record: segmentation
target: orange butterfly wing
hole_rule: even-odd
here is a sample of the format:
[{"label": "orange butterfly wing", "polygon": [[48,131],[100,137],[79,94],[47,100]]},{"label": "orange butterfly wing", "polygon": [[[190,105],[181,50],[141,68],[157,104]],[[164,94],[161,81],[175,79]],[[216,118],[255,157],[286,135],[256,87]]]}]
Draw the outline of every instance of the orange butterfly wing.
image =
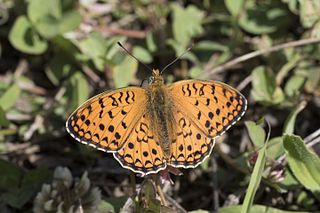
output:
[{"label": "orange butterfly wing", "polygon": [[189,168],[193,168],[199,165],[206,157],[210,155],[211,152],[214,145],[214,139],[208,137],[200,130],[195,126],[193,122],[180,111],[176,111],[174,118],[177,124],[176,131],[177,129],[175,140],[174,138],[170,145],[171,152],[170,159],[168,163],[172,166],[177,167]]},{"label": "orange butterfly wing", "polygon": [[148,174],[155,173],[166,168],[166,161],[163,152],[159,143],[156,139],[153,132],[150,128],[150,120],[144,115],[139,121],[136,125],[134,131],[130,135],[127,142],[122,149],[115,153],[114,152],[114,156],[123,167],[144,175]]},{"label": "orange butterfly wing", "polygon": [[215,142],[214,138],[221,135],[242,117],[246,110],[247,103],[245,97],[235,89],[227,85],[219,82],[187,80],[175,83],[169,87],[175,106],[177,110],[174,116],[176,124],[178,130],[175,138],[171,143],[171,154],[169,164],[176,167],[193,168],[200,164],[211,152]]},{"label": "orange butterfly wing", "polygon": [[94,147],[102,151],[113,152],[119,150],[124,144],[137,123],[142,116],[145,109],[141,108],[141,106],[145,106],[146,99],[145,90],[138,87],[127,87],[120,89],[111,91],[107,91],[96,96],[90,99],[78,108],[69,118],[66,123],[67,130],[73,138],[80,142]]}]

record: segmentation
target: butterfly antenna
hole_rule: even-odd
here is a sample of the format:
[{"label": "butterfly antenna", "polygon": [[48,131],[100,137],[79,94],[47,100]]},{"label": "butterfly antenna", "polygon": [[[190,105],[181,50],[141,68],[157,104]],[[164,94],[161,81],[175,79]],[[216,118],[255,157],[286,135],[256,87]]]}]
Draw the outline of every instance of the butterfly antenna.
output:
[{"label": "butterfly antenna", "polygon": [[119,42],[116,43],[125,51],[125,52],[136,60],[143,65],[148,69],[151,71],[153,70],[153,69],[149,67],[149,66],[142,62],[132,54]]},{"label": "butterfly antenna", "polygon": [[163,68],[160,73],[162,74],[164,71],[178,60],[181,58],[188,52],[192,49],[193,45],[192,43],[191,46],[188,47],[181,55],[176,58],[170,63]]}]

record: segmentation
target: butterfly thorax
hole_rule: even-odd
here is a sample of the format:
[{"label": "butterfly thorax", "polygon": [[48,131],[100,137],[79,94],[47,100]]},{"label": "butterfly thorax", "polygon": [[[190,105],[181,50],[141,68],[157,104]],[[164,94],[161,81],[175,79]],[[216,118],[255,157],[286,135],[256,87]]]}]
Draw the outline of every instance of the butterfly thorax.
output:
[{"label": "butterfly thorax", "polygon": [[150,127],[154,134],[155,139],[160,145],[166,157],[169,158],[170,154],[170,142],[172,141],[172,137],[174,129],[173,114],[173,101],[170,95],[166,85],[164,84],[162,76],[160,74],[159,70],[154,70],[153,75],[153,81],[151,81],[149,85],[146,89],[147,93],[147,101],[148,107],[147,105],[148,112],[147,110],[147,115],[152,122]]}]

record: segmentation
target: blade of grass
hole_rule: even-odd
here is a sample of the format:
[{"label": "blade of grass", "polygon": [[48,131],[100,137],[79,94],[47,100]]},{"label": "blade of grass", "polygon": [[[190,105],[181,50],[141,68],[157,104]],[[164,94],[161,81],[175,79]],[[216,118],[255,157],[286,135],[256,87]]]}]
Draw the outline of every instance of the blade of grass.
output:
[{"label": "blade of grass", "polygon": [[266,141],[264,145],[259,152],[258,158],[255,164],[252,175],[251,176],[250,181],[241,210],[241,213],[249,213],[252,206],[255,195],[258,188],[260,184],[265,165],[266,159],[266,151],[268,142],[270,135],[270,126],[268,122],[267,123],[269,128],[268,135]]}]

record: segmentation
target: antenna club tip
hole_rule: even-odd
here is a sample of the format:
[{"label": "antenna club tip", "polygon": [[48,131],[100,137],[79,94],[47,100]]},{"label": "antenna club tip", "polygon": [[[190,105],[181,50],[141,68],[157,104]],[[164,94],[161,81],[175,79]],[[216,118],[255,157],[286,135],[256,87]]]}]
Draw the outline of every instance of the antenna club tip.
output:
[{"label": "antenna club tip", "polygon": [[117,44],[121,47],[123,46],[118,40]]}]

